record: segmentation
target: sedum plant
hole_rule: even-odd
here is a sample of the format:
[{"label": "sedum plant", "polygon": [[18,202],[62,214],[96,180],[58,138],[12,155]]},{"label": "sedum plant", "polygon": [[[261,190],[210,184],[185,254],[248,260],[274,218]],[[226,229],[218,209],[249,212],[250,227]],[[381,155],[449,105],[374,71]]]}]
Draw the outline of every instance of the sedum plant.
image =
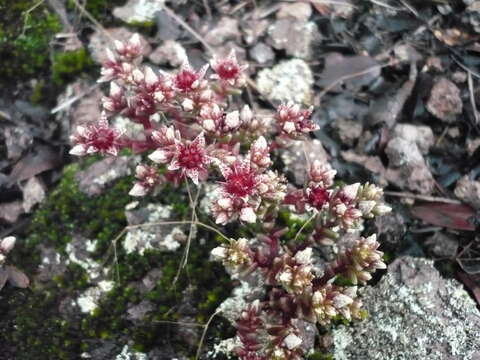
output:
[{"label": "sedum plant", "polygon": [[[245,66],[239,64],[233,51],[226,57],[214,57],[210,64],[213,74],[207,77],[208,65],[196,70],[186,61],[177,72],[167,73],[142,65],[142,51],[139,36],[135,35],[127,41],[115,41],[115,51],[107,50],[108,60],[103,64],[100,82],[110,82],[110,95],[103,97],[103,114],[97,123],[80,126],[72,137],[73,146],[70,153],[81,156],[94,153],[115,156],[123,149],[148,154],[149,161],[136,166],[136,180],[129,193],[133,196],[144,196],[154,188],[168,182],[178,185],[190,181],[197,185],[210,179],[219,179],[214,199],[211,204],[211,214],[218,225],[234,222],[244,225],[256,223],[259,232],[254,239],[230,239],[212,251],[213,258],[222,262],[233,276],[245,280],[255,277],[263,284],[266,295],[248,305],[237,320],[237,355],[243,360],[286,359],[304,359],[308,350],[303,345],[301,321],[327,325],[340,317],[350,320],[362,318],[361,303],[357,296],[357,285],[365,284],[376,270],[386,268],[375,234],[365,238],[359,236],[347,247],[341,248],[333,261],[318,267],[319,248],[331,246],[347,233],[357,234],[363,220],[384,214],[392,210],[382,202],[382,189],[372,184],[342,184],[335,181],[336,170],[317,161],[309,164],[307,180],[303,188],[295,188],[273,165],[272,158],[295,141],[307,139],[317,127],[311,119],[312,108],[304,109],[293,103],[281,104],[272,118],[257,115],[248,105],[234,109],[232,98],[240,94],[246,83]],[[301,231],[311,228],[305,236],[286,237],[287,230],[279,228],[279,212],[284,208],[304,220]],[[119,114],[142,126],[143,132],[131,136],[110,125],[110,120]]]}]

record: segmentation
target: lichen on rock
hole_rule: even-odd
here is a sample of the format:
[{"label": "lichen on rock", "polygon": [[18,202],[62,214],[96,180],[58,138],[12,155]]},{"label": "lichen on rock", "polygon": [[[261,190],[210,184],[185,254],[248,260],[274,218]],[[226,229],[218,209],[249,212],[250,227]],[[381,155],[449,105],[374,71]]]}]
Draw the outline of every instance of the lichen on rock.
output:
[{"label": "lichen on rock", "polygon": [[292,101],[309,105],[313,102],[312,86],[314,81],[312,71],[306,62],[300,59],[293,59],[280,63],[271,69],[265,69],[259,72],[256,80],[256,84],[260,92],[272,100],[276,100],[284,102]]},{"label": "lichen on rock", "polygon": [[474,302],[460,284],[454,280],[442,278],[433,265],[433,261],[421,258],[401,257],[392,263],[386,276],[375,286],[367,286],[363,292],[362,296],[365,307],[370,315],[368,319],[351,327],[341,326],[333,331],[334,353],[335,360],[362,359],[432,360],[443,359],[473,360],[480,356],[480,344],[478,340],[480,333],[480,313]]}]

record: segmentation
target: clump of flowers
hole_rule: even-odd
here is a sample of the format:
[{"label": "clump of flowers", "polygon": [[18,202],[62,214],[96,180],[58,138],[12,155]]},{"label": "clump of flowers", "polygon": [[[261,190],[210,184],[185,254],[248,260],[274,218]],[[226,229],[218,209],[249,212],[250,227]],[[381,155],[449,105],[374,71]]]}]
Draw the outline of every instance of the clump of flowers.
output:
[{"label": "clump of flowers", "polygon": [[[233,97],[239,95],[247,82],[246,66],[239,63],[233,51],[226,57],[215,56],[211,62],[197,70],[186,61],[178,71],[170,73],[159,71],[142,64],[140,38],[135,34],[129,41],[115,43],[115,51],[108,51],[108,60],[103,64],[101,82],[110,82],[110,93],[102,99],[104,111],[97,123],[79,127],[73,136],[71,154],[81,156],[93,153],[115,156],[125,149],[148,155],[148,161],[137,165],[135,182],[130,192],[131,196],[145,196],[153,189],[167,182],[177,185],[190,181],[197,185],[210,179],[216,181],[216,196],[211,205],[211,214],[216,224],[223,225],[230,223],[256,224],[256,239],[232,239],[211,251],[213,258],[222,262],[232,275],[239,278],[260,277],[266,289],[266,296],[251,303],[243,310],[236,324],[240,344],[236,354],[243,360],[290,359],[304,359],[306,354],[300,322],[305,321],[326,326],[339,316],[349,320],[362,318],[361,303],[357,296],[357,286],[365,284],[376,270],[386,267],[375,235],[357,238],[347,247],[339,249],[336,259],[318,267],[319,249],[336,243],[344,234],[353,232],[361,227],[363,221],[387,213],[392,209],[382,202],[383,190],[372,184],[340,184],[335,181],[336,171],[326,164],[315,161],[306,168],[307,180],[303,188],[294,187],[274,165],[279,153],[293,141],[307,139],[318,126],[311,120],[312,110],[293,103],[280,104],[272,117],[259,116],[247,105],[235,109]],[[302,219],[304,234],[287,237],[288,230],[282,228],[279,213],[283,209]],[[143,126],[142,136],[130,137],[123,131],[112,126],[111,122],[118,115]],[[209,76],[209,64],[213,73]]]}]

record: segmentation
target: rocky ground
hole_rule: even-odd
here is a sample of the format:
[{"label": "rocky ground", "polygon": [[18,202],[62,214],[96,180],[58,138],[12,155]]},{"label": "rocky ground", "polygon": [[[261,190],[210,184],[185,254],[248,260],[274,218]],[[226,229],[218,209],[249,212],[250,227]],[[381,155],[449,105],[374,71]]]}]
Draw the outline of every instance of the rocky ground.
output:
[{"label": "rocky ground", "polygon": [[[480,72],[480,1],[418,0],[258,1],[48,0],[41,2],[0,0],[0,83],[0,239],[14,234],[18,240],[7,261],[30,279],[28,289],[17,273],[0,273],[7,283],[0,292],[0,359],[194,359],[225,359],[235,331],[230,322],[245,299],[256,292],[246,284],[232,283],[220,264],[206,261],[217,242],[214,234],[195,228],[187,264],[183,266],[183,253],[191,227],[184,225],[132,229],[118,237],[127,224],[190,219],[186,188],[167,188],[148,199],[136,200],[128,196],[136,157],[127,153],[117,158],[88,157],[79,161],[68,156],[70,134],[76,126],[98,119],[103,88],[96,83],[104,51],[114,38],[125,39],[135,32],[141,33],[148,62],[167,71],[174,69],[188,56],[195,68],[207,62],[210,52],[226,54],[232,47],[249,66],[250,85],[244,98],[267,117],[279,102],[291,100],[316,107],[313,118],[320,126],[306,148],[307,156],[329,162],[345,181],[370,181],[384,186],[394,213],[365,226],[378,232],[390,268],[362,290],[362,299],[369,314],[367,320],[353,324],[337,324],[330,329],[306,329],[316,349],[310,359],[480,359],[480,242],[476,234],[480,204],[480,116],[478,112]],[[301,185],[305,177],[304,148],[294,146],[280,159],[291,178]],[[135,124],[121,123],[129,131],[135,131]],[[206,328],[205,324],[217,310],[221,311]],[[294,230],[298,223],[285,221]]]}]

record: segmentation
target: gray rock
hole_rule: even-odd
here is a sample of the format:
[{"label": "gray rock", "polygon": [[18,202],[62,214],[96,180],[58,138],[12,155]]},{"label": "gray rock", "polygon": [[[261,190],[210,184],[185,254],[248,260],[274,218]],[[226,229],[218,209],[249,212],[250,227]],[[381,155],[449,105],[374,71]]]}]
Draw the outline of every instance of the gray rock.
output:
[{"label": "gray rock", "polygon": [[445,259],[446,258],[454,259],[458,252],[459,242],[447,234],[439,231],[430,237],[425,241],[425,245],[427,245],[431,254],[436,257]]},{"label": "gray rock", "polygon": [[399,137],[395,137],[389,141],[385,151],[389,159],[389,164],[394,167],[398,167],[406,165],[418,165],[424,163],[423,157],[419,149],[415,143],[404,139]]},{"label": "gray rock", "polygon": [[274,60],[275,58],[275,54],[270,46],[269,46],[262,42],[259,42],[253,47],[249,50],[249,54],[252,59],[259,64],[265,64],[270,62]]},{"label": "gray rock", "polygon": [[251,45],[258,42],[258,39],[264,35],[267,30],[268,26],[270,25],[270,21],[266,19],[260,19],[252,18],[242,23],[241,30],[243,33],[243,37],[246,44]]},{"label": "gray rock", "polygon": [[[68,85],[67,85],[64,92],[58,96],[57,103],[60,108],[55,114],[55,121],[60,124],[61,131],[60,136],[64,142],[69,142],[71,134],[76,131],[77,126],[81,125],[97,123],[101,116],[101,100],[104,95],[99,87],[94,88],[94,84],[88,82],[83,79],[80,79]],[[74,99],[79,96],[79,100],[68,106],[70,99]]]},{"label": "gray rock", "polygon": [[460,199],[471,205],[476,209],[480,209],[480,181],[471,180],[467,174],[465,176],[458,180],[454,191],[455,195]]},{"label": "gray rock", "polygon": [[[401,187],[424,194],[428,194],[432,192],[435,185],[435,181],[416,143],[408,141],[399,137],[395,137],[389,141],[385,151],[389,159],[389,170],[394,170],[398,168],[398,173],[393,172],[387,177]],[[399,178],[397,182],[395,178]]]},{"label": "gray rock", "polygon": [[277,12],[276,17],[279,19],[288,17],[292,17],[300,21],[307,22],[310,17],[312,13],[312,8],[309,3],[297,2],[292,3],[283,3],[279,11]]},{"label": "gray rock", "polygon": [[228,17],[223,17],[217,24],[213,29],[209,30],[205,37],[206,42],[213,46],[220,46],[228,40],[235,40],[239,37],[238,20]]},{"label": "gray rock", "polygon": [[151,302],[147,300],[143,300],[138,304],[134,305],[130,305],[127,311],[128,314],[127,317],[128,320],[135,321],[142,320],[148,312],[150,312],[154,309],[154,305]]},{"label": "gray rock", "polygon": [[455,121],[456,116],[462,113],[463,105],[459,88],[451,81],[443,77],[437,79],[432,89],[430,96],[426,105],[428,111],[442,121],[451,123],[451,122]]},{"label": "gray rock", "polygon": [[38,272],[37,279],[41,281],[47,281],[51,280],[55,276],[60,275],[64,273],[66,269],[66,265],[65,260],[55,249],[51,247],[47,247],[43,245],[39,246],[41,253],[41,262],[38,268]]},{"label": "gray rock", "polygon": [[14,202],[2,203],[0,205],[0,223],[3,222],[11,224],[15,223],[18,219],[24,212],[23,205],[21,201],[12,201]]},{"label": "gray rock", "polygon": [[311,104],[313,95],[312,91],[313,81],[313,75],[311,69],[305,61],[298,59],[291,60],[282,62],[271,69],[264,69],[257,75],[256,84],[260,92],[268,98],[274,100],[285,102],[292,101],[309,105]]},{"label": "gray rock", "polygon": [[334,355],[335,360],[383,360],[387,359],[404,360],[469,360],[478,359],[480,355],[480,313],[472,299],[457,281],[449,279],[443,279],[433,265],[433,261],[421,258],[403,257],[394,261],[389,267],[388,272],[376,286],[367,286],[362,293],[363,304],[370,315],[367,319],[350,327],[341,326],[333,331]]},{"label": "gray rock", "polygon": [[123,244],[124,249],[128,253],[137,252],[142,256],[147,249],[154,249],[164,251],[176,251],[187,238],[187,235],[184,233],[185,225],[160,224],[159,223],[171,220],[172,207],[159,204],[150,204],[145,207],[137,209],[131,207],[135,206],[135,203],[127,205],[126,217],[129,225],[134,225],[151,223],[156,223],[157,225],[136,228],[130,230],[127,234]]},{"label": "gray rock", "polygon": [[113,8],[113,15],[117,18],[127,23],[132,25],[145,23],[151,22],[155,20],[156,13],[162,10],[165,0],[130,0],[123,6]]},{"label": "gray rock", "polygon": [[80,191],[81,191],[90,196],[100,195],[106,188],[116,180],[129,175],[132,173],[132,169],[139,160],[137,157],[120,156],[116,157],[108,157],[96,162],[84,170],[77,173],[75,177],[78,183]]},{"label": "gray rock", "polygon": [[431,128],[427,126],[408,124],[397,124],[393,130],[392,137],[398,137],[403,139],[407,141],[414,142],[422,154],[427,154],[431,146],[433,146],[435,139]]},{"label": "gray rock", "polygon": [[312,45],[320,40],[321,37],[317,25],[312,22],[299,21],[291,17],[279,19],[268,28],[269,42],[276,50],[285,50],[287,54],[299,58],[306,59],[310,59],[312,55]]},{"label": "gray rock", "polygon": [[432,192],[435,186],[435,181],[430,170],[424,162],[422,165],[414,166],[405,166],[401,168],[400,173],[403,178],[406,179],[406,187],[410,190],[424,195],[429,194]]},{"label": "gray rock", "polygon": [[177,67],[183,64],[183,63],[187,57],[186,49],[179,43],[175,41],[171,40],[166,40],[162,45],[158,47],[149,55],[149,59],[155,64],[160,65],[170,65],[174,67]]},{"label": "gray rock", "polygon": [[338,136],[343,144],[350,146],[348,147],[353,147],[360,137],[361,137],[363,129],[363,125],[358,121],[341,118],[338,118],[331,124],[334,130],[335,129]]},{"label": "gray rock", "polygon": [[20,158],[23,152],[30,147],[33,143],[33,135],[31,131],[25,126],[18,126],[14,127],[6,127],[4,131],[5,143],[7,150],[7,158],[14,161]]},{"label": "gray rock", "polygon": [[23,189],[23,207],[26,213],[30,212],[34,206],[44,201],[46,194],[46,188],[44,183],[38,178],[34,176],[28,180]]}]

